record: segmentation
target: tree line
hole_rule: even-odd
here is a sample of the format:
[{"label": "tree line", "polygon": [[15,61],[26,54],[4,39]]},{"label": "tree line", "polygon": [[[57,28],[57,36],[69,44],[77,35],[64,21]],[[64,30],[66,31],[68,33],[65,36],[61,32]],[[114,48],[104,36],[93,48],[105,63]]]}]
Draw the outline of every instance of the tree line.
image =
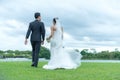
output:
[{"label": "tree line", "polygon": [[84,49],[81,51],[82,57],[83,55],[82,59],[97,59],[110,60],[120,60],[120,51],[116,50],[115,51],[111,51],[105,50],[107,51],[96,52],[94,49],[94,52],[89,52],[88,49]]},{"label": "tree line", "polygon": [[[32,52],[28,50],[24,51],[14,50],[8,50],[4,51],[0,50],[0,58],[32,58],[31,54],[32,56],[31,52],[32,54]],[[50,58],[50,53],[49,49],[48,49],[45,47],[41,47],[40,53],[39,54],[39,58],[43,58],[48,59]]]},{"label": "tree line", "polygon": [[[97,59],[112,60],[120,60],[120,51],[116,50],[115,51],[111,51],[111,52],[107,50],[108,51],[103,51],[99,52],[95,51],[95,48],[93,52],[89,52],[88,49],[84,49],[80,51],[77,49],[74,50],[78,52],[81,54],[82,54],[83,58],[82,56],[82,59]],[[0,50],[0,58],[31,58],[31,54],[32,52],[28,50],[26,51],[12,50],[5,50],[7,51]],[[41,47],[41,50],[39,54],[39,58],[51,59],[50,58],[50,50],[49,49],[45,47]]]}]

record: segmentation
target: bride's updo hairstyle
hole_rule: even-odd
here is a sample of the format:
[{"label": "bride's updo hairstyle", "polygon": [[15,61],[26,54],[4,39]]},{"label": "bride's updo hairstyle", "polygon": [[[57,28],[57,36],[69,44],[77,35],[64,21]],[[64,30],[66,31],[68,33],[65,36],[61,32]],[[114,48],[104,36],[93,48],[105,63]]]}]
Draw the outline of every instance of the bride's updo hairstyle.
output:
[{"label": "bride's updo hairstyle", "polygon": [[56,18],[53,18],[53,24],[55,25],[56,24],[56,20],[58,20],[57,16]]}]

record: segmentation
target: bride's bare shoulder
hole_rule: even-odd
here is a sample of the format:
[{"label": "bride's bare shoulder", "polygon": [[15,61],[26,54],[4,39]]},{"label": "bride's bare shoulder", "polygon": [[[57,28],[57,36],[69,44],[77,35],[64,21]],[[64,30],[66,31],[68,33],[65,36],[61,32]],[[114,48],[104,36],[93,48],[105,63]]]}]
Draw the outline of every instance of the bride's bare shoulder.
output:
[{"label": "bride's bare shoulder", "polygon": [[51,26],[51,30],[56,31],[56,27],[55,26]]}]

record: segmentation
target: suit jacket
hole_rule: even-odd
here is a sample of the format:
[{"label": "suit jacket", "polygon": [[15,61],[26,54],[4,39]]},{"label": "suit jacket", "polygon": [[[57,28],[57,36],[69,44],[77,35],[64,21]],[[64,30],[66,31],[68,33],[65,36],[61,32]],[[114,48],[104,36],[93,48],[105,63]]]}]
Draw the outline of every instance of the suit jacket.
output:
[{"label": "suit jacket", "polygon": [[34,41],[44,41],[45,36],[45,32],[44,23],[37,20],[34,21],[29,24],[29,27],[26,35],[26,39],[28,39],[30,34],[31,34],[31,39],[29,40]]}]

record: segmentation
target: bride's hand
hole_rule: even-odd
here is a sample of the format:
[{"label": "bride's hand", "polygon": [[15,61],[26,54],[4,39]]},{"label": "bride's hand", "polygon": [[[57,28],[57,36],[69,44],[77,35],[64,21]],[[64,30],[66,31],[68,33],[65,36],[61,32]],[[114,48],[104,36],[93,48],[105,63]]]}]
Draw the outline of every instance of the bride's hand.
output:
[{"label": "bride's hand", "polygon": [[48,39],[47,37],[46,40],[49,44],[50,40],[49,37]]},{"label": "bride's hand", "polygon": [[28,42],[26,38],[24,43],[26,46]]}]

